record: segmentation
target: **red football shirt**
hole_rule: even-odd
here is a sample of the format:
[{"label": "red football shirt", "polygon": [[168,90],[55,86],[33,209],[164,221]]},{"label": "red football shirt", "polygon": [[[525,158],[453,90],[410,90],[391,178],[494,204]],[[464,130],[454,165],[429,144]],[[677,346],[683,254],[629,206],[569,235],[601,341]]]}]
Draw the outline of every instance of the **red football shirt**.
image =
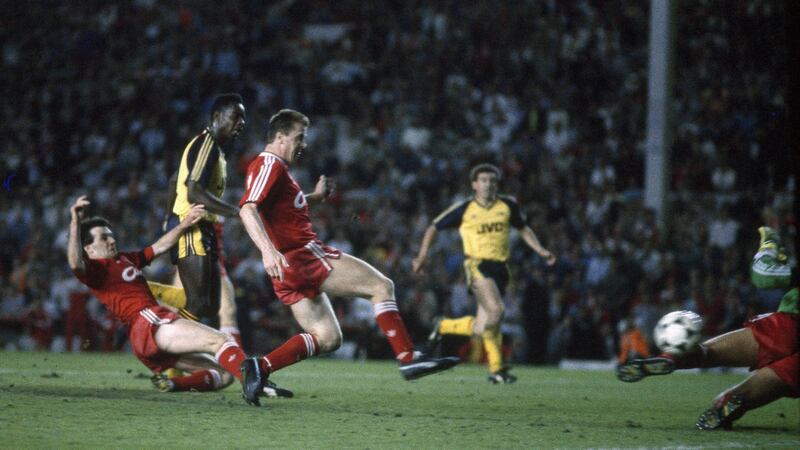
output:
[{"label": "red football shirt", "polygon": [[263,151],[248,167],[244,194],[239,204],[255,203],[265,229],[270,239],[281,254],[300,247],[318,238],[312,228],[307,201],[299,185],[289,172],[287,164],[276,155]]},{"label": "red football shirt", "polygon": [[86,270],[84,275],[75,274],[77,278],[91,289],[93,293],[106,307],[114,315],[129,326],[138,316],[142,309],[158,305],[153,296],[140,269],[149,264],[153,257],[152,247],[148,247],[141,251],[135,252],[118,253],[117,257],[112,259],[84,259]]}]

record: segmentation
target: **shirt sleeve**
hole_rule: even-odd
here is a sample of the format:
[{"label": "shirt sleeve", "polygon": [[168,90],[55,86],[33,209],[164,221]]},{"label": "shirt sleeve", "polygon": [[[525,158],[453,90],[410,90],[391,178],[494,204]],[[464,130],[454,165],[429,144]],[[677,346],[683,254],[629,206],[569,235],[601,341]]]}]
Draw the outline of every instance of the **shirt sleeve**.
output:
[{"label": "shirt sleeve", "polygon": [[187,161],[187,167],[189,174],[184,183],[191,181],[198,183],[200,186],[207,187],[212,174],[219,158],[219,151],[213,139],[210,134],[206,134],[204,139],[197,139],[188,150]]},{"label": "shirt sleeve", "polygon": [[140,269],[150,264],[154,256],[154,252],[151,245],[140,251],[126,254],[136,267]]},{"label": "shirt sleeve", "polygon": [[84,258],[85,271],[82,275],[73,271],[77,279],[90,288],[98,288],[102,286],[105,278],[105,271],[102,264],[94,260],[90,259]]},{"label": "shirt sleeve", "polygon": [[502,196],[501,199],[503,201],[507,204],[510,210],[510,224],[514,227],[518,229],[522,228],[526,225],[526,221],[524,215],[521,211],[519,205],[512,197]]},{"label": "shirt sleeve", "polygon": [[450,229],[460,227],[464,213],[469,204],[469,200],[452,205],[433,220],[433,224],[437,230]]},{"label": "shirt sleeve", "polygon": [[280,177],[282,176],[283,166],[276,158],[263,158],[262,162],[259,164],[257,160],[252,163],[248,169],[245,185],[244,193],[239,203],[240,207],[247,203],[254,203],[259,204],[264,201],[272,188]]}]

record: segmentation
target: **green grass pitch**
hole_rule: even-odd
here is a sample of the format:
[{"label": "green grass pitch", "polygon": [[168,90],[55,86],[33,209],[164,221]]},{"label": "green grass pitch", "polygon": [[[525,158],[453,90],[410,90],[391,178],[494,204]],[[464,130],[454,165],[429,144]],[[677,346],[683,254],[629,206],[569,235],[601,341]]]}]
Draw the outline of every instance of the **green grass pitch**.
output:
[{"label": "green grass pitch", "polygon": [[403,381],[393,362],[354,362],[319,358],[300,363],[273,375],[276,382],[295,391],[295,399],[265,399],[261,409],[245,405],[238,384],[216,393],[159,393],[151,387],[146,369],[130,354],[0,353],[0,447],[5,448],[347,448],[368,449],[411,448],[800,448],[800,413],[797,400],[785,399],[749,413],[730,431],[703,432],[693,429],[693,422],[719,391],[743,379],[739,374],[675,374],[626,385],[616,380],[611,372],[585,372],[521,366],[514,369],[520,380],[514,385],[489,385],[483,367],[467,365],[413,382]]}]

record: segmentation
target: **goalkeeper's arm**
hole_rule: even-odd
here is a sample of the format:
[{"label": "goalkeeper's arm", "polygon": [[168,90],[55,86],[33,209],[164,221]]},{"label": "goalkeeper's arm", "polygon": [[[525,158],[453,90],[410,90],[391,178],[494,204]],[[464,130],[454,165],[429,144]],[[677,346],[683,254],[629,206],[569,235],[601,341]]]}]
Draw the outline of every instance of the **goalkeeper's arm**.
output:
[{"label": "goalkeeper's arm", "polygon": [[751,280],[755,287],[762,289],[787,289],[792,286],[792,274],[791,267],[784,261],[780,261],[775,252],[768,250],[764,250],[757,253],[753,259],[751,266]]}]

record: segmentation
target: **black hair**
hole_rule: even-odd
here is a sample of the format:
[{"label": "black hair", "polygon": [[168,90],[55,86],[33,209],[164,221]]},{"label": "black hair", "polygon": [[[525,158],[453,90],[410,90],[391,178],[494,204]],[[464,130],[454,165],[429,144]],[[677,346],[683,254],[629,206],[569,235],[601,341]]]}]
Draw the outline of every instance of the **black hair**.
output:
[{"label": "black hair", "polygon": [[501,173],[500,169],[496,166],[492,164],[487,163],[483,163],[475,166],[470,170],[470,181],[476,181],[479,174],[484,173],[494,173],[499,181],[501,178]]},{"label": "black hair", "polygon": [[307,116],[297,111],[289,109],[282,109],[270,118],[268,131],[267,142],[271,143],[279,132],[288,135],[293,130],[294,126],[298,123],[305,127],[309,126],[310,122]]},{"label": "black hair", "polygon": [[96,227],[111,227],[110,223],[106,218],[95,216],[90,218],[82,220],[80,223],[80,230],[81,246],[89,245],[93,242],[94,238],[91,234],[91,230]]},{"label": "black hair", "polygon": [[221,94],[216,97],[212,105],[211,112],[212,120],[215,113],[220,112],[226,108],[230,107],[234,107],[239,104],[243,104],[243,99],[239,94],[235,93],[228,93],[224,94]]}]

